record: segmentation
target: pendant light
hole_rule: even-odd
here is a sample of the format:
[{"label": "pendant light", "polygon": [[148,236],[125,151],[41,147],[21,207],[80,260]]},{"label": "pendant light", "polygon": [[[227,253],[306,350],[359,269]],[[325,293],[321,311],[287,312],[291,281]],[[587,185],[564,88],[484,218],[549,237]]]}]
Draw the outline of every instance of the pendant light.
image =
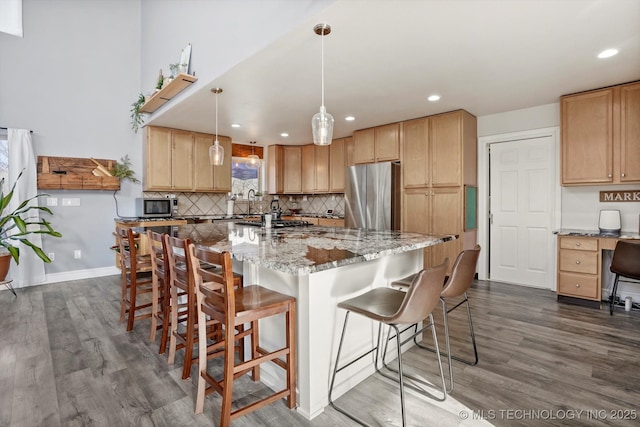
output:
[{"label": "pendant light", "polygon": [[224,159],[224,148],[220,144],[218,140],[218,94],[224,91],[220,88],[212,88],[211,91],[216,95],[215,114],[215,138],[214,145],[209,147],[209,153],[210,163],[214,166],[219,166],[223,165]]},{"label": "pendant light", "polygon": [[313,28],[316,34],[321,36],[322,44],[321,66],[322,90],[322,101],[319,112],[314,115],[312,119],[312,124],[313,142],[317,145],[330,145],[332,140],[334,120],[331,114],[327,113],[324,103],[324,36],[330,34],[332,28],[327,24],[318,24]]},{"label": "pendant light", "polygon": [[259,156],[255,154],[255,150],[254,147],[256,143],[256,141],[251,141],[248,143],[252,144],[252,154],[248,156],[247,157],[248,161],[247,167],[253,169],[258,169],[260,166],[260,160]]}]

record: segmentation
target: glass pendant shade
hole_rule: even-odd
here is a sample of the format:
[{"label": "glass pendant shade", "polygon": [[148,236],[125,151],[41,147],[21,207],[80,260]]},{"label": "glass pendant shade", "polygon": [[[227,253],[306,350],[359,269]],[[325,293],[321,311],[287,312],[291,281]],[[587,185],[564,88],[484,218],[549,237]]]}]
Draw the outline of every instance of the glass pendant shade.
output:
[{"label": "glass pendant shade", "polygon": [[313,116],[312,123],[313,143],[317,145],[330,145],[332,141],[334,119],[331,114],[327,113],[324,105],[320,107],[320,111]]},{"label": "glass pendant shade", "polygon": [[220,145],[218,140],[216,139],[213,145],[209,147],[209,153],[210,163],[215,166],[219,166],[223,165],[224,159],[224,148]]},{"label": "glass pendant shade", "polygon": [[260,166],[260,159],[258,155],[252,154],[248,156],[247,157],[248,161],[247,166],[248,167],[252,169],[258,169]]}]

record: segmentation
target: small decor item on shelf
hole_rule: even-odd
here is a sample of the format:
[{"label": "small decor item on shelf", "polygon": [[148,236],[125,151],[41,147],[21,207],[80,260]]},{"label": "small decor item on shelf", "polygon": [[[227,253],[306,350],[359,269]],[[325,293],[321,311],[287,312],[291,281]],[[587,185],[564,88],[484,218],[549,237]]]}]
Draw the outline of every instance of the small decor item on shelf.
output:
[{"label": "small decor item on shelf", "polygon": [[162,71],[162,69],[160,69],[159,74],[156,85],[156,89],[162,89],[163,86],[169,83],[164,81],[166,80],[164,77]]},{"label": "small decor item on shelf", "polygon": [[135,134],[137,132],[140,126],[144,124],[144,120],[142,116],[142,112],[140,111],[141,107],[146,103],[146,99],[144,94],[140,93],[138,98],[135,102],[131,104],[131,124]]},{"label": "small decor item on shelf", "polygon": [[186,70],[187,64],[181,63],[173,63],[175,64],[170,64],[169,66],[171,73],[171,78],[173,79],[177,77],[180,73],[186,73]]}]

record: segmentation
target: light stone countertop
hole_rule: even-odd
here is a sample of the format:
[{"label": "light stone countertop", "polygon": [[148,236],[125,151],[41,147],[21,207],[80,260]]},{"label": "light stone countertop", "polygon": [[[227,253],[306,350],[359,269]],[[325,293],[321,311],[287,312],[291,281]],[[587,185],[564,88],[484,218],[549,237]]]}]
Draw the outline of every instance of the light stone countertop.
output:
[{"label": "light stone countertop", "polygon": [[235,224],[231,221],[217,221],[210,223],[181,225],[177,227],[151,227],[157,231],[167,233],[182,238],[188,238],[197,245],[204,246],[221,251],[231,251],[235,260],[256,264],[269,269],[296,275],[304,275],[414,250],[456,239],[454,235],[430,235],[392,231],[380,231],[331,227],[310,226],[269,229]]}]

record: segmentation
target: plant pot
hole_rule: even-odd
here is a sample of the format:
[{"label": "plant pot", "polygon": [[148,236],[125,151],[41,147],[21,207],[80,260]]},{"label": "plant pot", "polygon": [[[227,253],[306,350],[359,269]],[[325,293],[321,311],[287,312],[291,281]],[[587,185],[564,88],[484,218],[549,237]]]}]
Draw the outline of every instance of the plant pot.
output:
[{"label": "plant pot", "polygon": [[5,253],[7,254],[0,254],[0,281],[4,281],[5,280],[8,273],[12,257],[9,253]]}]

